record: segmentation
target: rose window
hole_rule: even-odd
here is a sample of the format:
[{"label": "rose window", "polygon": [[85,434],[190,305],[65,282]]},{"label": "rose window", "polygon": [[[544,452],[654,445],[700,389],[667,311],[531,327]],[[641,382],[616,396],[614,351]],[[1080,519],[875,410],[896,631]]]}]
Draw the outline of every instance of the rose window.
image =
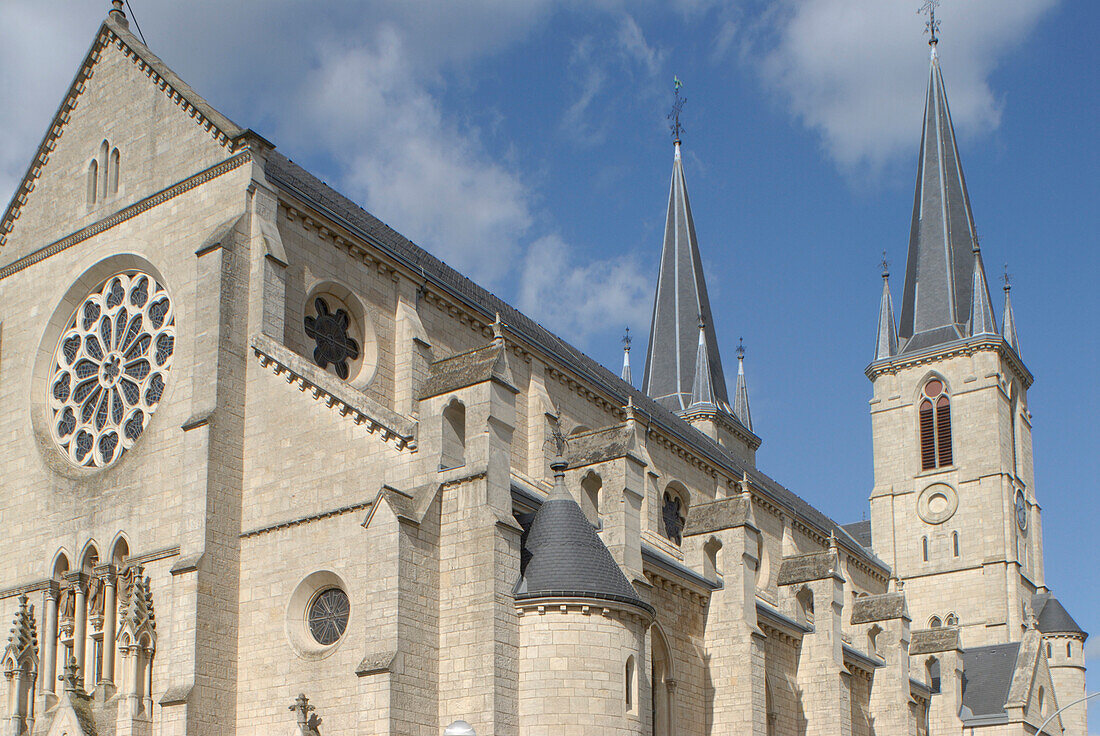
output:
[{"label": "rose window", "polygon": [[139,271],[114,276],[82,301],[58,343],[47,394],[52,436],[69,460],[78,466],[105,467],[112,464],[140,437],[162,397],[175,348],[174,309],[166,290],[152,277]]},{"label": "rose window", "polygon": [[348,311],[339,307],[333,312],[325,298],[317,297],[314,302],[315,316],[307,315],[304,320],[305,335],[315,341],[316,347],[313,353],[314,362],[324,370],[331,366],[338,377],[346,381],[350,374],[349,363],[358,360],[360,356],[359,342],[348,335],[351,320]]},{"label": "rose window", "polygon": [[315,596],[310,604],[308,612],[308,622],[311,635],[319,644],[327,646],[337,642],[343,634],[348,624],[350,609],[350,604],[347,594],[339,588],[329,588]]}]

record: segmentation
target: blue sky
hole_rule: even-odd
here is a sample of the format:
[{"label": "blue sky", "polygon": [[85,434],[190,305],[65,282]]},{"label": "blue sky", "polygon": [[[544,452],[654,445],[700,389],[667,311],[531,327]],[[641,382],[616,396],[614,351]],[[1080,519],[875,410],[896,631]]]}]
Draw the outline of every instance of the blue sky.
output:
[{"label": "blue sky", "polygon": [[[614,0],[470,0],[464,3],[350,2],[131,2],[150,47],[219,109],[274,141],[279,148],[404,233],[616,370],[621,360],[619,338],[627,324],[635,335],[634,372],[640,377],[672,160],[666,115],[674,73],[685,82],[684,149],[686,173],[723,356],[730,371],[738,337],[743,336],[755,427],[764,440],[758,465],[841,522],[861,519],[871,485],[868,363],[873,346],[883,249],[892,263],[894,298],[900,300],[928,59],[918,0],[626,1]],[[1085,628],[1100,633],[1100,595],[1096,565],[1099,389],[1093,376],[1100,354],[1090,326],[1100,315],[1096,280],[1100,152],[1097,140],[1100,3],[1050,0],[946,0],[941,7],[941,60],[976,221],[1000,316],[998,276],[1008,262],[1023,358],[1036,377],[1029,402],[1034,418],[1037,493],[1044,512],[1047,582]],[[109,3],[5,0],[0,12],[0,199],[7,201]],[[1100,689],[1100,634],[1091,645],[1090,689]],[[1100,733],[1100,705],[1092,711],[1093,732]]]}]

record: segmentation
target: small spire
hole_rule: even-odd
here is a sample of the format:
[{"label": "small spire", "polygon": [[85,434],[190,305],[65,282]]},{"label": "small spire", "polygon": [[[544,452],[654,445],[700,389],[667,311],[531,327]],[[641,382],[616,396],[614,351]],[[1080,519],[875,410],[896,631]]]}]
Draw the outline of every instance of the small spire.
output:
[{"label": "small spire", "polygon": [[1005,300],[1004,305],[1002,329],[1002,334],[1004,338],[1019,356],[1020,350],[1013,311],[1010,298],[1011,284],[1011,278],[1006,263],[1003,276]]},{"label": "small spire", "polygon": [[630,335],[630,329],[626,326],[624,335],[622,341],[624,352],[623,359],[623,363],[621,375],[622,380],[632,385],[632,379],[630,361],[630,352],[632,339]]},{"label": "small spire", "polygon": [[498,311],[495,315],[495,319],[492,326],[493,338],[496,341],[504,341],[504,324],[502,321],[500,313]]},{"label": "small spire", "polygon": [[993,312],[980,252],[978,236],[974,235],[972,251],[974,257],[971,314],[971,336],[986,334],[997,334],[997,328]]},{"label": "small spire", "polygon": [[701,314],[698,321],[699,329],[698,345],[690,408],[715,405],[714,394],[706,340],[706,324]]},{"label": "small spire", "polygon": [[737,350],[738,366],[738,371],[736,383],[734,407],[734,413],[741,422],[749,431],[753,431],[747,386],[744,370],[744,363],[745,349],[743,343],[743,338],[739,338],[739,342]]},{"label": "small spire", "polygon": [[880,310],[876,346],[874,360],[880,360],[891,357],[897,354],[898,340],[888,279],[889,275],[889,265],[884,250],[882,264],[883,291],[880,303]]}]

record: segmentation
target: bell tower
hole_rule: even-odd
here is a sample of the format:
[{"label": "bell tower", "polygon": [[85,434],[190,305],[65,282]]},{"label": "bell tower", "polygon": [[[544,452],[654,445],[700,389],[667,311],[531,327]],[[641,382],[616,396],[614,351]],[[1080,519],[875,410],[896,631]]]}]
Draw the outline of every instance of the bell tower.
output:
[{"label": "bell tower", "polygon": [[873,551],[891,566],[906,589],[914,629],[948,625],[960,625],[967,647],[1020,640],[1026,622],[1025,607],[1036,593],[1044,593],[1040,510],[1034,484],[1030,417],[1027,394],[1033,378],[1021,359],[1006,290],[1005,331],[998,330],[957,147],[933,34],[927,96],[899,324],[897,328],[886,269],[874,359],[865,372],[874,385],[871,408],[874,454],[874,485],[871,497]]}]

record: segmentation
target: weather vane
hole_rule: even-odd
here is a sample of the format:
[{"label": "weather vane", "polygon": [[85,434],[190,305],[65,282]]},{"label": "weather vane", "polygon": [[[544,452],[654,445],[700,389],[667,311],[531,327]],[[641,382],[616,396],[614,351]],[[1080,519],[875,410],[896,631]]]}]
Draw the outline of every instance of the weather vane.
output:
[{"label": "weather vane", "polygon": [[632,340],[630,333],[630,327],[625,327],[625,333],[621,340],[625,350],[629,352],[631,346]]},{"label": "weather vane", "polygon": [[1010,291],[1011,287],[1011,275],[1008,270],[1008,264],[1005,262],[1003,276],[1002,276],[1005,292]]},{"label": "weather vane", "polygon": [[935,18],[935,9],[940,4],[940,0],[926,0],[918,11],[918,14],[928,14],[928,19],[925,24],[926,28],[925,32],[930,34],[929,45],[936,46],[938,42],[937,33],[939,29],[939,22]]},{"label": "weather vane", "polygon": [[739,337],[739,343],[736,352],[739,360],[744,358],[745,352],[743,341],[743,337]]},{"label": "weather vane", "polygon": [[675,143],[680,143],[680,136],[683,131],[683,127],[680,121],[680,115],[683,106],[687,99],[681,96],[680,91],[683,85],[676,75],[674,77],[674,88],[675,100],[671,110],[667,116],[671,122],[670,127]]},{"label": "weather vane", "polygon": [[889,273],[889,264],[887,258],[887,254],[885,250],[883,250],[881,263],[882,269],[882,274],[884,278],[888,277]]}]

